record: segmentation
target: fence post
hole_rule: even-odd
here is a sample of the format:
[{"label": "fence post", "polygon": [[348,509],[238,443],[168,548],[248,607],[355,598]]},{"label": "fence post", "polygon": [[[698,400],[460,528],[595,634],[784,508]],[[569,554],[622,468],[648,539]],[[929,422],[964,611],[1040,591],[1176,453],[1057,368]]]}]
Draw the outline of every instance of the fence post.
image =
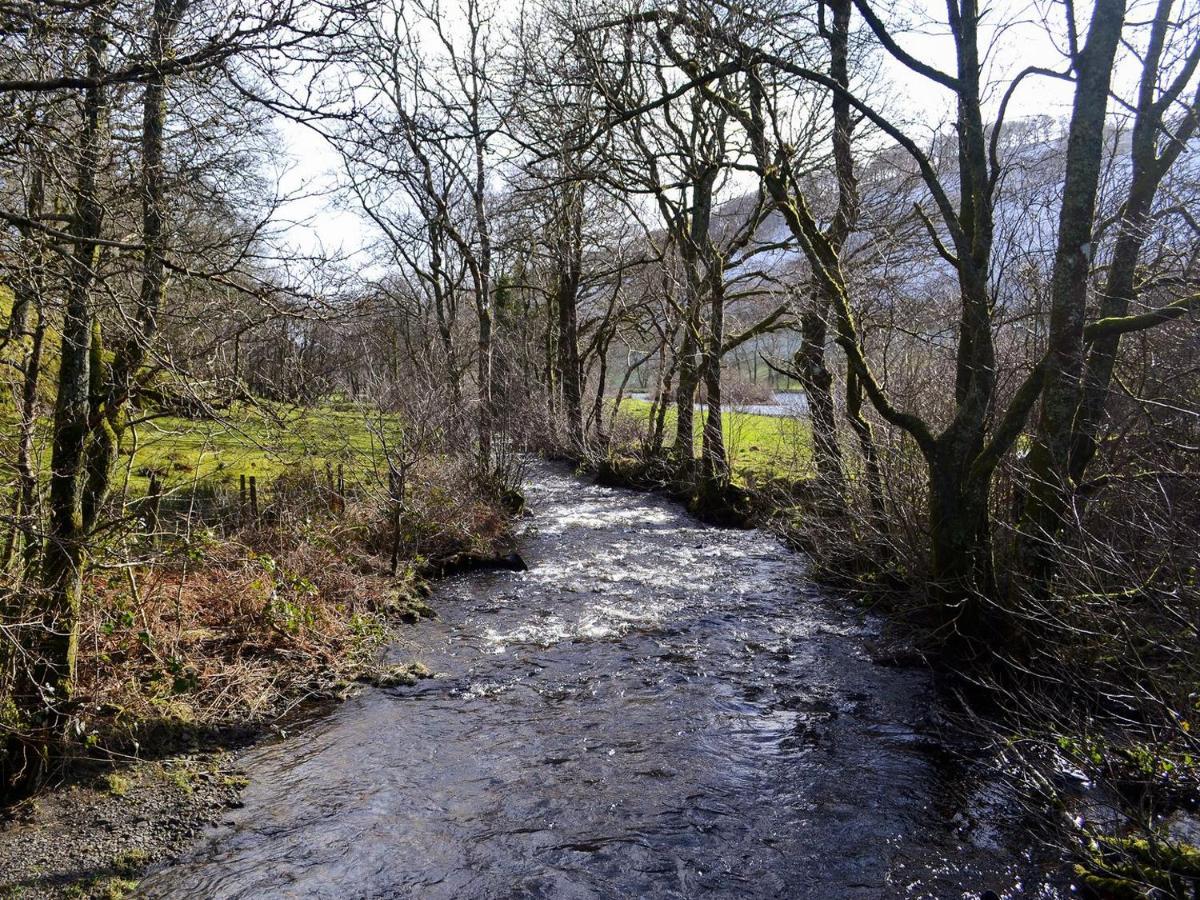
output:
[{"label": "fence post", "polygon": [[251,517],[256,524],[259,516],[259,510],[257,486],[256,476],[252,475],[249,478],[249,487],[250,509]]},{"label": "fence post", "polygon": [[400,556],[403,515],[403,503],[404,486],[400,476],[394,469],[389,471],[389,493],[393,508],[393,538],[391,551],[390,572],[392,577],[397,576]]},{"label": "fence post", "polygon": [[156,547],[159,542],[159,529],[162,486],[157,474],[152,472],[149,479],[146,525],[151,537],[152,542]]}]

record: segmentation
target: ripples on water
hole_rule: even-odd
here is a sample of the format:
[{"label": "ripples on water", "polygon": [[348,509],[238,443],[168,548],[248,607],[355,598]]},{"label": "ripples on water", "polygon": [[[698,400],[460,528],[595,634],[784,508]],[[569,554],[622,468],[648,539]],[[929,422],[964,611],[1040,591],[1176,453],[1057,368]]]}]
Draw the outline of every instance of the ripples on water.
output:
[{"label": "ripples on water", "polygon": [[945,752],[936,735],[937,702],[925,672],[873,666],[862,645],[875,629],[819,597],[806,579],[803,560],[763,533],[711,529],[655,497],[583,484],[555,468],[541,466],[529,491],[534,512],[523,546],[529,572],[478,573],[445,582],[434,597],[441,619],[412,628],[391,652],[396,661],[420,660],[441,675],[416,687],[369,691],[293,737],[254,751],[243,761],[252,780],[244,802],[185,859],[143,881],[143,897],[515,898],[770,897],[788,898],[973,897],[988,888],[1006,897],[1058,897],[1025,856],[1006,812],[1015,805],[1005,789]]}]

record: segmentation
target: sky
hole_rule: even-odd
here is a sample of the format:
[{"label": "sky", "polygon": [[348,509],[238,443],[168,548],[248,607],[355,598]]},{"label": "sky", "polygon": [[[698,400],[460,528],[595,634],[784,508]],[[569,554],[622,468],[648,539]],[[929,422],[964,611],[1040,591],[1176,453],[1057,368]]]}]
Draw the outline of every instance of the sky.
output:
[{"label": "sky", "polygon": [[[339,179],[340,159],[318,134],[299,124],[282,120],[278,130],[290,158],[280,184],[285,195],[301,197],[287,205],[283,213],[295,223],[288,228],[288,238],[300,251],[344,254],[354,264],[365,265],[374,234],[358,213],[334,201],[331,194]],[[992,48],[987,61],[987,74],[993,84],[988,94],[985,118],[994,117],[1004,88],[1015,73],[1030,63],[1060,70],[1065,67],[1062,51],[1051,35],[1064,33],[1063,4],[1054,0],[992,0],[982,21]],[[941,129],[954,120],[951,92],[884,54],[881,72],[890,87],[885,113],[932,130]],[[900,45],[916,57],[951,74],[954,69],[954,48],[945,24],[945,0],[898,0],[911,27],[896,36]],[[1060,80],[1037,77],[1026,79],[1010,101],[1008,120],[1038,115],[1065,118],[1071,109],[1071,84]],[[1081,29],[1085,28],[1090,4],[1076,4]]]}]

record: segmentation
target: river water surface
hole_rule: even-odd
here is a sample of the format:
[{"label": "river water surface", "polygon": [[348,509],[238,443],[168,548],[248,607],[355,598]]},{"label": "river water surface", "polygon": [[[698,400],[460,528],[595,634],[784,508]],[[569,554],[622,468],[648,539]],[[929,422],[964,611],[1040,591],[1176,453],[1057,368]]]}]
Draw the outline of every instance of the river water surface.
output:
[{"label": "river water surface", "polygon": [[820,594],[807,579],[804,560],[764,533],[709,528],[660,497],[586,484],[556,467],[538,464],[527,489],[532,511],[521,547],[530,571],[474,573],[443,582],[433,599],[441,618],[412,628],[390,652],[394,662],[422,661],[440,676],[411,687],[369,690],[293,736],[250,752],[242,761],[251,779],[244,801],[187,856],[143,881],[141,896],[171,898],[734,898],[975,897],[989,889],[1004,897],[1056,897],[1028,854],[1004,786],[948,750],[938,698],[925,671],[874,664],[868,652],[877,626]]}]

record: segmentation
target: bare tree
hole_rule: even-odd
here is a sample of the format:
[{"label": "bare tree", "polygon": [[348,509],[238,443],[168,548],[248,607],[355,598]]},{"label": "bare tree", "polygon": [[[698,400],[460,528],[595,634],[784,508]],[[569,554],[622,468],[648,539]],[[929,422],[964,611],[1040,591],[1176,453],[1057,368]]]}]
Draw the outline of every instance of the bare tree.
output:
[{"label": "bare tree", "polygon": [[387,6],[363,22],[355,59],[373,96],[336,140],[346,158],[353,188],[371,219],[385,231],[395,252],[405,244],[395,225],[396,208],[387,206],[397,188],[413,203],[409,212],[423,217],[427,233],[424,267],[443,319],[450,306],[444,249],[449,241],[468,270],[477,323],[475,369],[479,455],[486,469],[494,426],[494,296],[496,279],[493,240],[491,167],[496,163],[496,137],[503,119],[503,102],[488,68],[497,62],[495,11],[476,0],[468,0],[452,11],[435,2]]}]

